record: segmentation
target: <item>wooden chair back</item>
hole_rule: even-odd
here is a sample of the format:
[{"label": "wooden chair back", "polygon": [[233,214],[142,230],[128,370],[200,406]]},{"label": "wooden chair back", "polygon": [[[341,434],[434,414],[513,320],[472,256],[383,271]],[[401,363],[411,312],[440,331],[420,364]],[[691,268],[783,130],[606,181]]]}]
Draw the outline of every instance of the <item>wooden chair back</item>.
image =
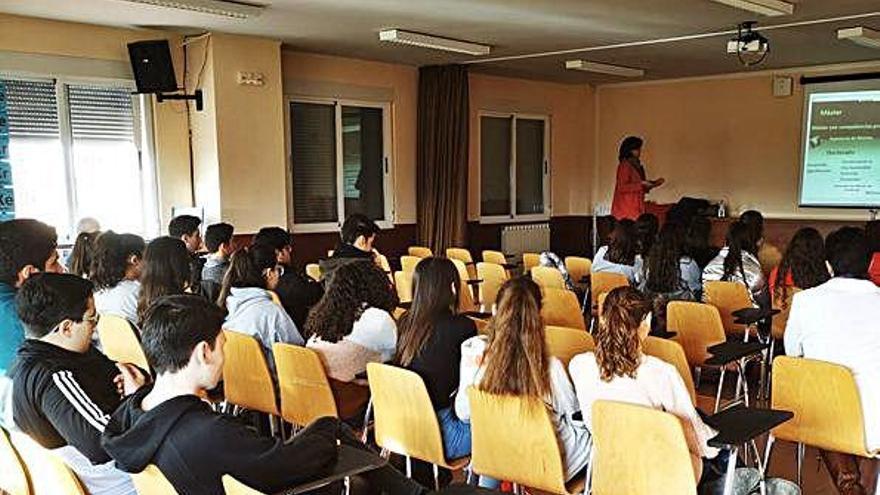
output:
[{"label": "wooden chair back", "polygon": [[443,442],[437,417],[422,379],[414,372],[398,367],[377,363],[370,363],[366,366],[373,406],[375,436],[377,445],[397,454],[411,457],[440,466],[448,466],[443,449]]},{"label": "wooden chair back", "polygon": [[11,442],[25,466],[30,480],[33,495],[55,495],[61,493],[68,495],[87,495],[87,493],[79,480],[72,470],[55,454],[41,446],[23,432],[10,432]]},{"label": "wooden chair back", "polygon": [[697,495],[697,480],[681,422],[677,417],[669,413],[636,405],[604,401],[595,401],[592,412],[593,453],[592,492],[596,495]]},{"label": "wooden chair back", "polygon": [[31,495],[31,489],[26,468],[20,456],[13,446],[6,430],[0,427],[0,491],[10,495]]},{"label": "wooden chair back", "polygon": [[714,345],[724,343],[726,338],[718,309],[711,305],[694,302],[678,301],[670,301],[667,307],[667,325],[668,331],[677,333],[672,339],[681,344],[690,367],[702,366],[710,356],[707,348]]},{"label": "wooden chair back", "polygon": [[425,258],[434,256],[430,248],[419,246],[412,246],[408,248],[408,255],[413,256],[420,258]]},{"label": "wooden chair back", "polygon": [[571,328],[556,326],[545,326],[545,340],[549,354],[559,359],[567,370],[570,361],[575,356],[587,352],[593,352],[595,349],[595,342],[592,336],[583,329]]},{"label": "wooden chair back", "polygon": [[483,281],[480,286],[481,295],[480,300],[485,311],[490,312],[493,304],[496,302],[498,293],[502,285],[508,280],[508,276],[507,272],[502,265],[488,262],[481,262],[477,264],[477,278]]},{"label": "wooden chair back", "polygon": [[224,330],[226,341],[224,348],[223,380],[225,399],[230,403],[248,409],[278,416],[279,412],[272,377],[260,344],[253,336],[231,330]]},{"label": "wooden chair back", "polygon": [[556,432],[543,401],[524,397],[495,395],[470,387],[467,391],[470,403],[472,432],[472,466],[475,473],[501,480],[505,480],[524,486],[556,494],[569,494],[565,481],[565,469]]},{"label": "wooden chair back", "polygon": [[482,258],[483,262],[496,264],[504,266],[503,265],[507,264],[507,259],[505,255],[501,251],[491,250],[483,250],[482,253]]},{"label": "wooden chair back", "polygon": [[795,415],[792,419],[775,428],[772,433],[778,439],[806,444],[820,449],[865,457],[871,457],[878,454],[867,450],[861,397],[851,370],[843,366],[811,359],[780,356],[773,361],[771,405],[773,409],[792,411]]},{"label": "wooden chair back", "polygon": [[537,267],[540,263],[540,254],[536,253],[522,253],[523,265],[523,274],[529,274],[532,268]]},{"label": "wooden chair back", "polygon": [[652,356],[674,366],[682,377],[691,399],[692,403],[696,406],[696,394],[694,380],[684,350],[680,344],[672,340],[664,339],[652,336],[648,336],[643,343],[643,350],[646,355]]},{"label": "wooden chair back", "polygon": [[537,284],[543,288],[564,289],[566,288],[564,279],[560,271],[554,267],[537,266],[531,269],[531,277]]},{"label": "wooden chair back", "polygon": [[705,302],[714,306],[718,309],[721,317],[723,327],[726,334],[736,336],[743,336],[745,331],[744,325],[734,323],[735,318],[732,313],[740,309],[754,307],[748,291],[745,285],[739,282],[717,281],[711,281],[704,284],[704,293],[703,298]]},{"label": "wooden chair back", "polygon": [[177,491],[166,477],[157,466],[150,463],[142,472],[130,475],[138,495],[177,495]]},{"label": "wooden chair back", "polygon": [[417,265],[421,260],[422,258],[414,256],[404,255],[400,259],[402,271],[410,273],[414,272]]},{"label": "wooden chair back", "polygon": [[547,288],[542,290],[543,296],[541,313],[544,319],[546,325],[560,326],[586,330],[586,324],[576,295],[571,291],[564,289],[557,289]]},{"label": "wooden chair back", "polygon": [[274,343],[273,349],[279,385],[281,417],[286,421],[304,428],[318,418],[326,416],[338,417],[336,403],[322,361],[316,352],[305,347],[282,343]]},{"label": "wooden chair back", "polygon": [[590,259],[583,257],[569,256],[564,259],[566,268],[573,282],[577,283],[585,277],[590,275],[592,267],[592,264]]},{"label": "wooden chair back", "polygon": [[97,330],[103,353],[111,360],[118,362],[134,364],[144,370],[151,370],[148,363],[136,331],[131,323],[123,317],[112,315],[101,315],[97,324]]},{"label": "wooden chair back", "polygon": [[593,272],[590,279],[591,289],[591,304],[597,307],[599,295],[609,292],[616,288],[628,286],[629,282],[626,276],[618,273],[606,272]]}]

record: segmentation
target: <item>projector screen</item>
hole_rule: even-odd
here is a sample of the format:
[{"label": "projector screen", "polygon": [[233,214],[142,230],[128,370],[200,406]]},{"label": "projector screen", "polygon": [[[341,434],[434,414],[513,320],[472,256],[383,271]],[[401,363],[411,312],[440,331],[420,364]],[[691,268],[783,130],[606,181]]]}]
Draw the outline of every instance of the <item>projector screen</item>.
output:
[{"label": "projector screen", "polygon": [[880,206],[880,81],[822,84],[806,86],[805,97],[805,112],[802,151],[802,164],[800,182],[800,205],[806,207],[873,208]]}]

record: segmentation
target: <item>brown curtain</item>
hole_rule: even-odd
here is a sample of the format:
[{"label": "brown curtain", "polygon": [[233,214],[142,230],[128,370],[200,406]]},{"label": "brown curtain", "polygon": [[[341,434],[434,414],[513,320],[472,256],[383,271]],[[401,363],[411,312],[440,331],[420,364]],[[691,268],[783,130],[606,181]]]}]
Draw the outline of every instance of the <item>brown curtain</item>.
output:
[{"label": "brown curtain", "polygon": [[469,104],[468,75],[466,67],[458,65],[422,67],[419,76],[417,146],[417,205],[418,241],[440,255],[449,247],[464,246],[466,233],[469,120]]}]

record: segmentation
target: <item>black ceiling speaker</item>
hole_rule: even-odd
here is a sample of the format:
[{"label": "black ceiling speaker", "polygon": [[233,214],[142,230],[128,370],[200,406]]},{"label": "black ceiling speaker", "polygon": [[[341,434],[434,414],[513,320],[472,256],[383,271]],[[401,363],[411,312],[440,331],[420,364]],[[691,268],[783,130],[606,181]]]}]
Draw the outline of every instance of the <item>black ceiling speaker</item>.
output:
[{"label": "black ceiling speaker", "polygon": [[202,91],[197,89],[193,95],[177,94],[182,90],[177,87],[177,83],[168,40],[147,40],[128,44],[129,55],[138,93],[156,94],[158,103],[168,100],[194,100],[198,111],[203,109]]}]

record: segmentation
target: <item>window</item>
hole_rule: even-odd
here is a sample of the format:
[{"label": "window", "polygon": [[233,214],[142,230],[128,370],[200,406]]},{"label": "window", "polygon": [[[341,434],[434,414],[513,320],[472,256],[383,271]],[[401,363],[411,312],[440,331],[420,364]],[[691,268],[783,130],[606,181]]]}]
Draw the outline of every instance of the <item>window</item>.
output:
[{"label": "window", "polygon": [[386,228],[391,227],[392,219],[389,152],[390,148],[390,114],[388,105],[338,101],[304,101],[296,100],[289,103],[290,127],[292,200],[294,230],[300,232],[337,230],[345,217],[353,213],[364,214]]},{"label": "window", "polygon": [[63,243],[72,241],[76,222],[83,217],[97,217],[103,228],[149,236],[157,233],[159,220],[152,166],[141,148],[142,133],[151,126],[144,126],[144,101],[131,95],[132,88],[118,85],[81,84],[75,81],[4,78],[0,80],[0,92],[5,92],[9,125],[9,155],[16,217],[36,218],[55,226]]},{"label": "window", "polygon": [[495,114],[485,113],[480,115],[480,198],[481,220],[488,223],[497,222],[546,220],[549,215],[549,162],[548,158],[549,128],[549,118],[514,114]]}]

